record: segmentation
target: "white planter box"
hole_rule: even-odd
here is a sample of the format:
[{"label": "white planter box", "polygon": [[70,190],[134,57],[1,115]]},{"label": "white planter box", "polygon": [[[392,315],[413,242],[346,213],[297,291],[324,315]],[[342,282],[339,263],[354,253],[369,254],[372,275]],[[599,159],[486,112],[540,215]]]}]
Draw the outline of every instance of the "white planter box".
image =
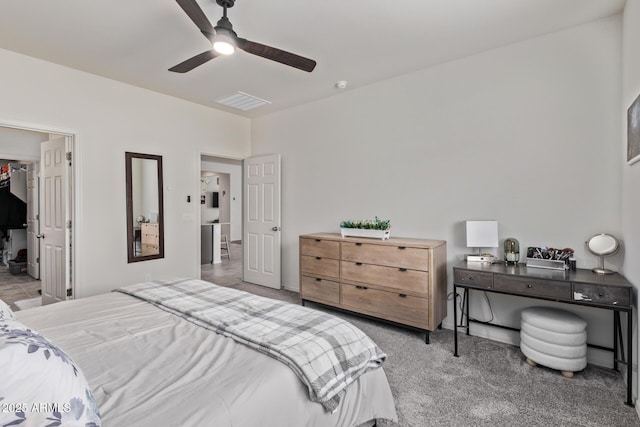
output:
[{"label": "white planter box", "polygon": [[384,240],[389,239],[390,235],[390,230],[361,229],[355,228],[341,228],[342,237],[349,237],[347,236],[356,237],[375,238]]}]

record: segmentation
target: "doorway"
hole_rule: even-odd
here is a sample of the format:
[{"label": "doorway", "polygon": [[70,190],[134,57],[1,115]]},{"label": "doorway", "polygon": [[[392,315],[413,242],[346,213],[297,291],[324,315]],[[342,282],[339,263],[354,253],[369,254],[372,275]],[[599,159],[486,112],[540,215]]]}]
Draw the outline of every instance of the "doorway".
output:
[{"label": "doorway", "polygon": [[231,286],[242,282],[243,251],[242,246],[242,160],[205,155],[200,155],[201,166],[198,203],[200,203],[200,267],[201,279],[223,286]]},{"label": "doorway", "polygon": [[[0,229],[5,263],[0,263],[0,297],[14,309],[22,309],[40,305],[43,286],[48,297],[48,302],[55,302],[63,300],[73,295],[72,243],[74,227],[73,214],[75,207],[74,176],[71,160],[73,157],[74,135],[55,130],[4,122],[0,122],[0,166],[7,164],[14,164],[14,170],[24,167],[26,178],[25,189],[27,196],[24,201],[26,213],[24,224],[12,224]],[[56,200],[61,209],[57,216],[62,212],[62,223],[54,225],[56,229],[46,233],[41,230],[52,225],[43,214],[46,210],[41,206],[45,195],[49,196],[47,200]],[[61,165],[61,172],[52,179],[59,182],[57,196],[51,197],[52,192],[46,189],[46,182],[50,168],[41,176],[42,164],[51,164],[52,158]],[[52,141],[61,148],[57,154],[50,156],[51,151],[40,151]],[[53,238],[56,232],[59,236],[54,247],[55,240],[43,241],[45,236]],[[56,257],[47,257],[47,252],[56,252]],[[9,269],[7,261],[13,261]],[[44,253],[39,251],[44,245]],[[22,258],[26,258],[22,267]],[[55,251],[47,250],[55,247]],[[24,233],[24,239],[19,238]]]},{"label": "doorway", "polygon": [[[223,183],[224,175],[230,173],[229,199],[231,202],[229,231],[230,229],[229,249],[234,252],[234,245],[239,244],[237,248],[242,253],[237,264],[229,271],[225,271],[222,260],[217,263],[216,248],[222,237],[216,233],[222,224],[207,224],[208,213],[200,212],[200,255],[204,254],[208,248],[202,248],[203,242],[208,245],[209,240],[213,241],[212,258],[198,259],[201,263],[200,273],[202,278],[206,279],[234,282],[240,284],[244,281],[277,289],[282,288],[281,271],[281,190],[280,186],[281,166],[281,158],[279,154],[250,157],[243,160],[230,159],[201,154],[200,188],[201,202],[206,206],[210,205],[210,200],[215,200],[215,196],[207,193],[211,184],[211,178],[216,177],[216,192],[223,204],[225,199],[219,188]],[[216,214],[224,221],[221,210]],[[231,255],[227,259],[233,264]]]}]

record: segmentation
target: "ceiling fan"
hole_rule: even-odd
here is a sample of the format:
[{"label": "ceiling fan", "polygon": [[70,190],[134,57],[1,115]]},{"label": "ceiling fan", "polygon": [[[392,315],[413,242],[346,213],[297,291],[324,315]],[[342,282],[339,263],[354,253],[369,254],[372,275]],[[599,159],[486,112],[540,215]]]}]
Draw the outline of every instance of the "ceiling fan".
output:
[{"label": "ceiling fan", "polygon": [[285,51],[238,37],[234,31],[231,23],[227,17],[227,8],[232,8],[236,0],[215,0],[223,9],[223,15],[214,28],[195,0],[175,0],[200,30],[205,37],[211,42],[213,48],[191,58],[169,69],[171,72],[185,73],[219,56],[232,54],[237,48],[249,53],[305,71],[310,72],[316,67],[316,61]]}]

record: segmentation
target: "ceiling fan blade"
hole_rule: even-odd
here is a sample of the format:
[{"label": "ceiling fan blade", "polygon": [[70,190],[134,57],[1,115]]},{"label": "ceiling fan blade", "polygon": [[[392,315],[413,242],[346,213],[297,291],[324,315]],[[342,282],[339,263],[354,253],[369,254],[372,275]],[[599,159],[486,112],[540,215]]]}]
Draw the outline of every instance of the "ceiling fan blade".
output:
[{"label": "ceiling fan blade", "polygon": [[176,1],[188,16],[195,24],[205,36],[211,39],[216,33],[214,28],[204,13],[195,0],[176,0]]},{"label": "ceiling fan blade", "polygon": [[180,73],[184,73],[189,71],[213,59],[219,55],[213,50],[209,50],[200,54],[188,59],[177,65],[169,69],[169,71]]},{"label": "ceiling fan blade", "polygon": [[287,65],[307,72],[312,72],[316,65],[316,61],[288,52],[275,48],[241,38],[237,38],[237,44],[239,48],[251,54],[255,55]]}]

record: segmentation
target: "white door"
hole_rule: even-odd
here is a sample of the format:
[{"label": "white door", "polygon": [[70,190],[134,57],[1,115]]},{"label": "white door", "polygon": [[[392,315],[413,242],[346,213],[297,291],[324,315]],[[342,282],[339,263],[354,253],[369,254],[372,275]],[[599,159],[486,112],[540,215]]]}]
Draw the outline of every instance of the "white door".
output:
[{"label": "white door", "polygon": [[38,238],[39,230],[39,221],[38,217],[39,211],[39,163],[35,162],[27,164],[27,252],[28,256],[27,271],[29,275],[35,279],[40,279],[40,266],[39,262],[40,252],[40,243]]},{"label": "white door", "polygon": [[55,137],[41,144],[41,179],[40,216],[42,302],[46,304],[67,300],[67,290],[70,286],[69,269],[67,263],[69,259],[69,235],[67,231],[67,222],[70,216],[68,187],[70,180],[70,162],[67,158],[67,137]]},{"label": "white door", "polygon": [[279,154],[245,159],[244,164],[244,233],[243,244],[244,256],[243,269],[244,281],[279,289],[281,288],[281,238],[280,234],[281,220],[281,194],[280,179],[281,159]]}]

